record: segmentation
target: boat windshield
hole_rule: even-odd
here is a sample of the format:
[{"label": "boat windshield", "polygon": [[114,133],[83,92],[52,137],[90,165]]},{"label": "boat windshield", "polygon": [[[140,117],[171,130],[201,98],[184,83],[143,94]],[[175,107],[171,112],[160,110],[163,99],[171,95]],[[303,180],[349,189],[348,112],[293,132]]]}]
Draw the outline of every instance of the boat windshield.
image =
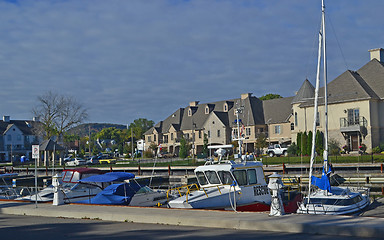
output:
[{"label": "boat windshield", "polygon": [[247,169],[248,183],[251,184],[257,184],[257,180],[256,169],[249,169],[248,171]]},{"label": "boat windshield", "polygon": [[224,184],[232,184],[234,180],[230,172],[226,171],[219,171],[218,174],[220,179],[223,185]]},{"label": "boat windshield", "polygon": [[243,185],[247,185],[247,177],[246,170],[235,170],[234,172],[233,170],[234,177],[235,177],[238,184],[238,185],[242,186]]},{"label": "boat windshield", "polygon": [[149,193],[154,192],[152,189],[146,186],[142,187],[135,193],[138,194],[145,193]]},{"label": "boat windshield", "polygon": [[[356,197],[345,199],[326,198],[310,198],[310,203],[313,204],[330,205],[343,206],[347,206],[359,203],[360,202],[363,200],[361,196],[359,195],[354,196]],[[306,197],[305,202],[306,205],[308,200],[308,199]]]},{"label": "boat windshield", "polygon": [[196,174],[198,181],[201,186],[204,185],[208,184],[208,182],[203,172],[196,172]]},{"label": "boat windshield", "polygon": [[212,184],[220,184],[220,181],[216,172],[214,171],[205,171],[205,174],[207,178],[209,183]]},{"label": "boat windshield", "polygon": [[73,171],[66,171],[63,177],[62,178],[63,181],[66,182],[70,182],[71,179],[73,175]]}]

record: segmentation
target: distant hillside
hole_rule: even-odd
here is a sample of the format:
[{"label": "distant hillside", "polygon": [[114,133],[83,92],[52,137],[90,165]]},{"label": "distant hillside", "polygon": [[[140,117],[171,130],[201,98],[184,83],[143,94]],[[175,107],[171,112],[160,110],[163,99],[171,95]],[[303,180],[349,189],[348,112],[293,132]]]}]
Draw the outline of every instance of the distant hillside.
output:
[{"label": "distant hillside", "polygon": [[90,135],[89,134],[89,132],[94,133],[96,133],[100,131],[105,128],[115,127],[116,128],[121,129],[125,129],[128,127],[125,125],[116,124],[102,123],[85,123],[87,124],[82,124],[69,130],[68,133],[71,134],[79,135],[81,137]]}]

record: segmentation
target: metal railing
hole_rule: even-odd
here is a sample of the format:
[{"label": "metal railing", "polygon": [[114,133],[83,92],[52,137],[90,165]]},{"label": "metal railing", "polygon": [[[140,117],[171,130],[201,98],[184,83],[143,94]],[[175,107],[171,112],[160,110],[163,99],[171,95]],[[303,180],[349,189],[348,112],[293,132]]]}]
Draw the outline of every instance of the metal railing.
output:
[{"label": "metal railing", "polygon": [[366,118],[364,117],[360,117],[357,119],[352,119],[344,118],[340,118],[340,127],[343,128],[354,126],[368,127],[367,126],[368,124]]},{"label": "metal railing", "polygon": [[[220,194],[221,194],[220,186],[221,187],[225,186],[223,184],[207,187],[199,187],[196,183],[188,185],[179,187],[169,189],[167,192],[167,201],[169,201],[169,196],[172,191],[176,191],[178,192],[180,197],[184,196],[183,195],[183,192],[186,196],[186,203],[188,203],[188,196],[192,191],[203,190],[207,198],[208,196],[208,194],[206,190],[212,188],[217,188]],[[181,191],[182,189],[186,189],[186,191]],[[225,184],[225,185],[229,185],[230,184]]]}]

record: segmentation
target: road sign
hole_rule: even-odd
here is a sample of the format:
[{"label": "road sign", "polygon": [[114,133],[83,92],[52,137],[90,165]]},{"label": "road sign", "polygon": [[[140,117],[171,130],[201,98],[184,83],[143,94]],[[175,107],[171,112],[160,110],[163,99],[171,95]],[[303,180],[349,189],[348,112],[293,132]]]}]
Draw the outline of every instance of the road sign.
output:
[{"label": "road sign", "polygon": [[38,159],[39,157],[39,145],[32,145],[32,158],[34,159]]}]

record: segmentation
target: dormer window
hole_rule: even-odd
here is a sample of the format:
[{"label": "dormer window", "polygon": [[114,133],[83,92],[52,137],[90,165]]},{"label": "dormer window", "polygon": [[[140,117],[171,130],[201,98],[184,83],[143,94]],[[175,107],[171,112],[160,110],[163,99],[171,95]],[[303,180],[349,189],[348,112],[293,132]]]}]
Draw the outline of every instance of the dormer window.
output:
[{"label": "dormer window", "polygon": [[205,114],[209,114],[209,106],[206,106],[205,109]]},{"label": "dormer window", "polygon": [[224,112],[228,112],[228,104],[226,102],[224,105]]}]

